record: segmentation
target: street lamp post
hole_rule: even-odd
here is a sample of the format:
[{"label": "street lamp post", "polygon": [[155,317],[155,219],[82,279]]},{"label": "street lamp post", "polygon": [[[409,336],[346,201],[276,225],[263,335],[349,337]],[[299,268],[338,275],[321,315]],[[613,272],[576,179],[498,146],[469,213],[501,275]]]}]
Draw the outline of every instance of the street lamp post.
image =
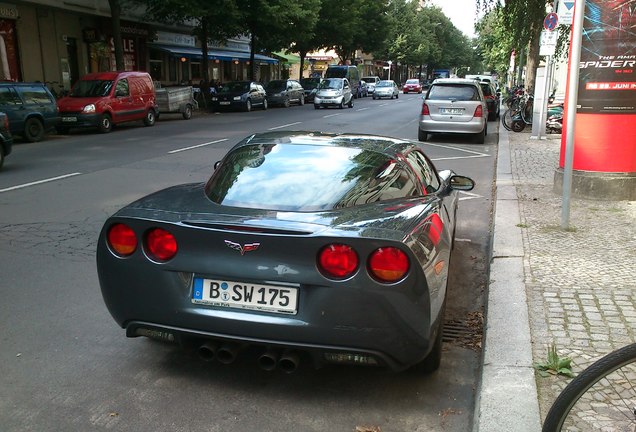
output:
[{"label": "street lamp post", "polygon": [[389,66],[388,73],[388,80],[392,79],[391,78],[391,68],[392,62],[393,61],[389,60],[387,62]]}]

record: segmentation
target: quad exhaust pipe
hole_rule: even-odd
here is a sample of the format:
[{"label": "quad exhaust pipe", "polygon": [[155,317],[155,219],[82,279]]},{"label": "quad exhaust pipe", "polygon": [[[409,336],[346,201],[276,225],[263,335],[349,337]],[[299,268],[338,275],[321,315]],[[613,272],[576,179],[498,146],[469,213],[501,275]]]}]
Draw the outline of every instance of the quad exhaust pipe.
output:
[{"label": "quad exhaust pipe", "polygon": [[[257,357],[257,363],[260,368],[267,371],[272,371],[278,368],[286,373],[292,373],[297,370],[300,360],[300,356],[296,351],[288,350],[283,351],[272,348],[269,348]],[[242,347],[236,344],[226,343],[220,345],[212,341],[208,341],[199,346],[198,350],[198,354],[201,359],[208,362],[216,360],[224,364],[230,364],[235,361]]]}]

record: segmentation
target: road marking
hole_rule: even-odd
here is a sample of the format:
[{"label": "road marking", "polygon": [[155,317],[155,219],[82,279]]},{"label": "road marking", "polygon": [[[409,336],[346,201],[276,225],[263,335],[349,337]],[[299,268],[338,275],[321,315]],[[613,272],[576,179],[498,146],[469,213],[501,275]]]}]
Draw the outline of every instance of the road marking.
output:
[{"label": "road marking", "polygon": [[301,122],[295,122],[293,123],[292,123],[275,127],[269,128],[270,131],[283,128],[299,124],[303,123]]},{"label": "road marking", "polygon": [[225,138],[201,144],[192,146],[169,151],[168,154],[172,154],[197,148],[217,143],[226,141],[229,139]]},{"label": "road marking", "polygon": [[55,177],[18,185],[4,189],[0,189],[0,193],[9,191],[28,187],[44,183],[51,182],[58,180],[75,176],[80,175],[82,173],[76,172]]},{"label": "road marking", "polygon": [[368,108],[361,108],[359,109],[355,110],[357,111],[362,111],[370,109]]},{"label": "road marking", "polygon": [[461,191],[462,194],[468,195],[470,196],[465,197],[461,197],[457,200],[461,201],[473,199],[478,198],[482,198],[484,197],[478,194],[472,193],[465,191]]},{"label": "road marking", "polygon": [[472,243],[472,240],[471,239],[459,238],[455,238],[455,241],[460,242],[467,242]]},{"label": "road marking", "polygon": [[342,114],[340,113],[336,113],[338,114],[332,114],[323,116],[323,118],[327,118],[335,116],[338,116]]},{"label": "road marking", "polygon": [[452,146],[422,142],[418,142],[417,144],[443,148],[455,150],[462,152],[471,154],[471,156],[459,156],[449,157],[431,158],[432,161],[453,160],[459,159],[476,158],[487,157],[491,157],[492,155],[485,153],[474,151]]}]

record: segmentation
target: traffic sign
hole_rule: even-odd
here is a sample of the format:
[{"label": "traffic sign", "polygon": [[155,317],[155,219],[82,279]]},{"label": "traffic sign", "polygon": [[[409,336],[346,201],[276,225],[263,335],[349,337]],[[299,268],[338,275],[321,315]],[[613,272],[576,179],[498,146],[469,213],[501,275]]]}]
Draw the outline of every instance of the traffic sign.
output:
[{"label": "traffic sign", "polygon": [[542,30],[540,37],[540,51],[539,55],[554,55],[556,47],[558,36],[557,32],[546,30]]},{"label": "traffic sign", "polygon": [[545,17],[543,24],[545,29],[549,31],[554,31],[558,24],[558,16],[556,13],[552,12]]},{"label": "traffic sign", "polygon": [[573,0],[560,0],[557,7],[557,11],[559,19],[558,22],[559,25],[573,25],[573,20],[575,1]]}]

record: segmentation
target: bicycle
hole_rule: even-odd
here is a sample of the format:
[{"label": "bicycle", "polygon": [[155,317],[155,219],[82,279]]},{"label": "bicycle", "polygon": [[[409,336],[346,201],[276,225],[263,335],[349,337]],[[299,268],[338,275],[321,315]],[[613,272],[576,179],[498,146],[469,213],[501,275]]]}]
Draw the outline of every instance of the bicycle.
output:
[{"label": "bicycle", "polygon": [[556,399],[550,409],[543,424],[542,432],[575,431],[632,432],[636,431],[636,342],[614,351],[601,358],[583,371],[569,383]]},{"label": "bicycle", "polygon": [[533,109],[533,96],[526,94],[516,96],[509,109],[506,110],[501,118],[502,124],[507,130],[511,130],[515,132],[520,132],[524,130],[526,125],[532,125]]}]

